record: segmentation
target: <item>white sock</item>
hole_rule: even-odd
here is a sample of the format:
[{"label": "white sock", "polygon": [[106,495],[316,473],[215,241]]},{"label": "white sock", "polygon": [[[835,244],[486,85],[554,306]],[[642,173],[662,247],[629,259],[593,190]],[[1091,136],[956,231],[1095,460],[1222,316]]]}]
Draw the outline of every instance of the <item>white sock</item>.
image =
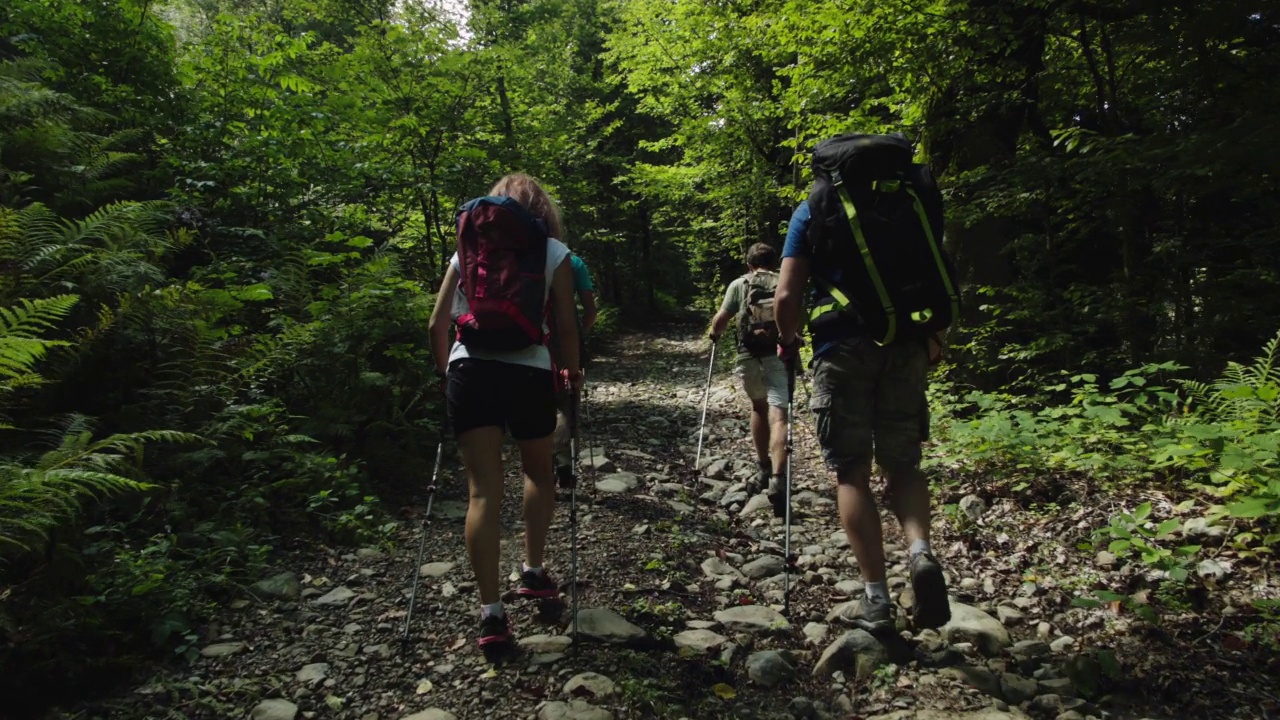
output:
[{"label": "white sock", "polygon": [[879,582],[869,582],[865,584],[865,593],[868,599],[878,602],[888,603],[890,598],[886,580]]},{"label": "white sock", "polygon": [[534,567],[527,565],[529,564],[522,563],[522,567],[524,572],[532,571],[539,575],[543,573],[542,567]]},{"label": "white sock", "polygon": [[482,618],[492,616],[502,618],[505,614],[503,603],[500,601],[492,604],[481,604],[481,614]]},{"label": "white sock", "polygon": [[921,553],[931,553],[930,543],[927,540],[919,539],[912,543],[909,549],[909,556],[914,557]]}]

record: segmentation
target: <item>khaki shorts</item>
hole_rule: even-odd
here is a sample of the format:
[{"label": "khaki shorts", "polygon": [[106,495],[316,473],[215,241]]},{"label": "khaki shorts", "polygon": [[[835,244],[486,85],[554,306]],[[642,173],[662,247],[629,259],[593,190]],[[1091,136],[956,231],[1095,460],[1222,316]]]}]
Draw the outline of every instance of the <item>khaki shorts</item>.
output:
[{"label": "khaki shorts", "polygon": [[749,399],[756,401],[767,399],[769,406],[786,409],[789,403],[787,371],[781,359],[775,356],[756,358],[747,356],[739,358],[736,373]]},{"label": "khaki shorts", "polygon": [[867,338],[843,342],[818,358],[813,373],[813,396],[810,403],[825,461],[829,469],[839,473],[869,462],[873,457],[881,467],[893,469],[918,467],[921,456],[921,444],[928,436],[929,415],[926,397],[928,366],[927,346],[923,340],[898,342],[881,347]]}]

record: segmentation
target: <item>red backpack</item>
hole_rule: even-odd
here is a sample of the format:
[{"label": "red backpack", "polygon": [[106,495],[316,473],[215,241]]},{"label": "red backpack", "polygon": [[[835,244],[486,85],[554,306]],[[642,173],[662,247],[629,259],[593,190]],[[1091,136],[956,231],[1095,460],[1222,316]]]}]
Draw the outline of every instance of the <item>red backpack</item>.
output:
[{"label": "red backpack", "polygon": [[485,196],[469,201],[457,213],[457,247],[460,275],[459,282],[469,306],[468,312],[457,319],[457,340],[472,349],[494,352],[511,352],[546,343],[543,326],[548,306],[546,268],[548,237],[544,225],[516,200],[503,196]]}]

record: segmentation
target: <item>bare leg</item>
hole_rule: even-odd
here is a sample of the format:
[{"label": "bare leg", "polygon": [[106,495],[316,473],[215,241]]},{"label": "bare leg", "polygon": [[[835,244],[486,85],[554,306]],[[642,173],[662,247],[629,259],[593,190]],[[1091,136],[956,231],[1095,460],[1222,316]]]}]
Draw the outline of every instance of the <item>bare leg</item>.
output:
[{"label": "bare leg", "polygon": [[889,494],[889,503],[900,523],[909,546],[917,540],[930,541],[931,506],[927,480],[918,468],[885,470]]},{"label": "bare leg", "polygon": [[470,496],[465,528],[465,542],[477,584],[481,604],[492,604],[499,601],[500,528],[500,512],[503,493],[503,473],[501,450],[504,433],[499,427],[481,427],[464,433],[457,439],[468,479]]},{"label": "bare leg", "polygon": [[751,432],[757,454],[758,462],[762,464],[768,463],[771,456],[770,449],[770,432],[769,417],[770,409],[765,399],[752,400],[752,411],[750,423]]},{"label": "bare leg", "polygon": [[541,567],[543,563],[547,536],[554,514],[556,495],[556,487],[552,470],[553,439],[549,436],[536,440],[518,442],[525,482],[523,509],[525,528],[525,563],[532,567]]},{"label": "bare leg", "polygon": [[786,445],[787,421],[786,409],[770,406],[768,410],[769,424],[769,456],[772,462],[773,475],[781,475],[785,473],[787,452]]},{"label": "bare leg", "polygon": [[880,517],[875,498],[870,487],[870,463],[838,473],[837,502],[841,523],[858,564],[864,583],[885,581],[885,561]]}]

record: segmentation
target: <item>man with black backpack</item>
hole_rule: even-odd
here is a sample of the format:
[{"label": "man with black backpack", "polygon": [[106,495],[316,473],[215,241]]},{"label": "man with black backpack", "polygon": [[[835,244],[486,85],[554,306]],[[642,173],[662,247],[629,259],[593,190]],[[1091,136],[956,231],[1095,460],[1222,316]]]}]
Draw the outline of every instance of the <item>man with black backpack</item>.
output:
[{"label": "man with black backpack", "polygon": [[737,319],[737,372],[752,406],[750,425],[760,471],[759,480],[750,491],[766,490],[775,515],[781,518],[785,513],[786,414],[789,400],[786,368],[776,353],[778,328],[774,313],[774,296],[777,285],[777,250],[766,243],[757,243],[749,248],[746,259],[747,273],[729,284],[720,311],[713,318],[709,335],[713,343],[717,342],[731,321]]},{"label": "man with black backpack", "polygon": [[916,628],[938,628],[951,618],[943,571],[930,546],[930,493],[919,467],[922,443],[928,433],[927,372],[940,353],[941,335],[959,313],[959,299],[952,266],[941,245],[943,218],[942,196],[927,166],[913,163],[913,145],[902,135],[844,135],[819,144],[813,154],[814,187],[792,217],[785,244],[776,299],[780,355],[793,358],[802,324],[802,295],[810,278],[814,283],[809,321],[814,351],[812,410],[826,465],[837,477],[839,517],[865,582],[865,594],[841,613],[841,620],[873,632],[893,632],[893,608],[886,585],[885,557],[879,513],[870,485],[872,457],[886,477],[889,501],[909,544],[910,580],[914,595],[913,622]]}]

